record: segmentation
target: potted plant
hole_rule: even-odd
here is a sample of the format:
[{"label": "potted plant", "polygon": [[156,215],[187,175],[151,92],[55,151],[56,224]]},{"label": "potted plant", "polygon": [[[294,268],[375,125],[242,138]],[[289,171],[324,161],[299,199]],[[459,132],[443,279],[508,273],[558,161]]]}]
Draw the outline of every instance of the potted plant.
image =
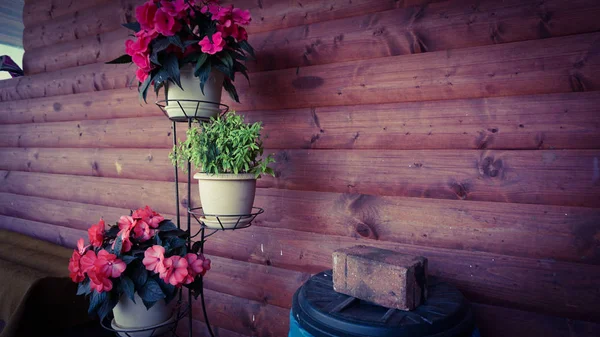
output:
[{"label": "potted plant", "polygon": [[[231,6],[221,6],[215,1],[183,0],[150,0],[135,9],[137,22],[122,25],[134,32],[135,39],[125,41],[126,54],[108,63],[135,63],[137,67],[136,74],[140,99],[146,100],[148,90],[154,89],[157,95],[160,89],[164,86],[167,103],[165,109],[170,117],[194,116],[207,118],[216,116],[220,110],[221,90],[223,86],[235,102],[239,102],[239,98],[233,82],[238,71],[248,79],[247,68],[241,63],[254,56],[254,50],[247,41],[248,35],[243,26],[249,24],[251,20],[250,12]],[[213,103],[202,103],[198,106],[196,102],[190,102],[184,100],[200,100]]]},{"label": "potted plant", "polygon": [[[122,216],[116,225],[107,227],[103,219],[88,229],[89,243],[86,247],[83,237],[79,240],[69,262],[70,277],[74,282],[79,283],[77,294],[89,296],[89,315],[98,315],[102,321],[112,310],[114,317],[111,326],[117,330],[148,328],[166,323],[166,329],[177,317],[171,301],[182,286],[188,287],[197,298],[201,289],[201,278],[210,268],[210,260],[194,251],[188,251],[186,244],[189,233],[178,228],[170,221],[146,206],[133,212],[128,216]],[[154,331],[129,333],[138,337],[150,336]]]},{"label": "potted plant", "polygon": [[[211,228],[232,228],[246,224],[252,218],[239,216],[251,214],[255,196],[256,180],[263,174],[269,174],[274,176],[274,170],[267,165],[275,161],[270,154],[263,158],[263,146],[260,137],[262,126],[259,122],[248,124],[244,122],[244,117],[230,112],[223,116],[212,118],[210,123],[198,124],[187,130],[187,139],[174,147],[170,155],[173,164],[186,169],[188,161],[201,171],[193,176],[199,181],[200,199],[205,216],[204,223]],[[237,216],[219,216],[218,220],[214,215],[239,215]]]}]

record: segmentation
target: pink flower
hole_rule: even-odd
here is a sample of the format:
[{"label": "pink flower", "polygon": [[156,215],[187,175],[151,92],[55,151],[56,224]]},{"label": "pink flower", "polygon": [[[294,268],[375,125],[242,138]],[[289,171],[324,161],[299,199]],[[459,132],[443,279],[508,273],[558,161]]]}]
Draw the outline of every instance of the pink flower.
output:
[{"label": "pink flower", "polygon": [[152,30],[154,27],[155,17],[158,9],[156,5],[155,5],[153,1],[148,1],[142,5],[137,7],[135,13],[136,11],[136,18],[140,25],[142,29],[147,30]]},{"label": "pink flower", "polygon": [[95,262],[97,259],[96,253],[92,250],[89,250],[81,257],[80,262],[81,270],[86,273],[88,273],[93,270],[94,270],[95,266]]},{"label": "pink flower", "polygon": [[117,258],[115,254],[111,254],[107,251],[103,249],[98,252],[97,258],[94,264],[96,268],[96,275],[102,274],[107,277],[117,278],[123,273],[126,268],[126,264],[121,260]]},{"label": "pink flower", "polygon": [[102,219],[96,224],[91,226],[88,230],[89,242],[90,240],[91,245],[95,247],[99,247],[102,245],[104,237],[105,231],[105,223]]},{"label": "pink flower", "polygon": [[165,219],[161,215],[153,210],[149,207],[145,205],[145,208],[141,208],[135,211],[132,215],[134,219],[140,219],[147,223],[151,228],[158,228],[159,224]]},{"label": "pink flower", "polygon": [[145,71],[145,69],[138,68],[136,71],[136,76],[138,80],[138,81],[143,83],[147,78],[149,75],[149,73]]},{"label": "pink flower", "polygon": [[221,8],[217,3],[210,3],[207,5],[202,7],[201,12],[202,13],[207,13],[207,12],[211,13],[213,21],[214,20],[216,20],[215,16],[219,15]]},{"label": "pink flower", "polygon": [[165,261],[164,255],[165,251],[164,247],[158,245],[154,245],[146,250],[144,254],[144,258],[142,262],[148,271],[152,271],[156,273],[161,274],[165,272],[164,259]]},{"label": "pink flower", "polygon": [[184,257],[188,263],[188,273],[187,277],[183,281],[184,284],[188,284],[194,281],[195,277],[198,275],[205,275],[210,268],[210,260],[205,258],[202,254],[198,255],[193,253],[189,253]]},{"label": "pink flower", "polygon": [[198,44],[202,47],[200,51],[213,55],[218,52],[222,51],[226,43],[222,36],[222,32],[218,32],[212,35],[212,44],[209,39],[206,35]]},{"label": "pink flower", "polygon": [[[127,252],[131,250],[132,246],[132,244],[130,238],[131,227],[127,228],[120,229],[122,230],[117,233],[117,236],[121,238],[122,242],[122,245],[121,252]],[[114,242],[113,244],[113,249],[114,247]]]},{"label": "pink flower", "polygon": [[243,10],[239,8],[234,8],[232,11],[232,16],[233,20],[236,24],[245,25],[249,24],[251,20],[251,15],[249,10]]},{"label": "pink flower", "polygon": [[148,54],[144,54],[139,53],[132,55],[132,60],[139,68],[144,70],[145,71],[150,71],[151,67],[150,59]]},{"label": "pink flower", "polygon": [[164,261],[165,271],[159,275],[164,281],[172,285],[177,286],[181,286],[186,278],[188,273],[188,265],[187,260],[183,258],[175,255],[165,259]]},{"label": "pink flower", "polygon": [[77,251],[79,250],[74,250],[74,251],[71,258],[70,257],[68,268],[70,272],[70,277],[73,281],[74,282],[78,283],[83,281],[85,277],[84,273],[80,265],[81,254]]},{"label": "pink flower", "polygon": [[86,251],[89,246],[84,247],[84,239],[82,238],[80,238],[77,243],[77,249],[80,255],[84,255]]},{"label": "pink flower", "polygon": [[162,0],[161,3],[161,9],[171,16],[175,17],[180,19],[186,16],[186,11],[189,7],[185,0],[176,0],[172,1]]},{"label": "pink flower", "polygon": [[165,36],[173,36],[176,32],[180,30],[181,26],[180,26],[179,22],[176,21],[174,17],[170,15],[166,12],[162,10],[157,11],[154,18],[156,31]]},{"label": "pink flower", "polygon": [[134,228],[134,232],[135,238],[139,239],[142,242],[149,240],[154,234],[154,230],[151,230],[148,224],[142,220],[137,220],[136,226]]},{"label": "pink flower", "polygon": [[121,216],[118,222],[119,229],[123,230],[124,229],[132,229],[135,225],[135,221],[133,217],[129,216]]},{"label": "pink flower", "polygon": [[106,291],[110,291],[111,290],[113,285],[111,280],[108,277],[101,273],[99,273],[95,271],[91,271],[87,274],[90,278],[90,289],[97,291],[99,293]]}]

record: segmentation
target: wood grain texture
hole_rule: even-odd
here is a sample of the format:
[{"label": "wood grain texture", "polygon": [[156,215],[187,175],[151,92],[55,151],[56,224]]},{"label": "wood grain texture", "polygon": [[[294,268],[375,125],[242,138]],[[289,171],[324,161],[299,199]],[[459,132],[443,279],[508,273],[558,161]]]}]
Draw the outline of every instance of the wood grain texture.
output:
[{"label": "wood grain texture", "polygon": [[[368,195],[262,189],[258,189],[255,205],[269,210],[256,220],[256,225],[273,228],[283,228],[316,233],[429,246],[518,256],[595,264],[600,264],[600,249],[595,238],[599,232],[600,213],[599,209],[501,203],[450,201],[397,197],[381,197]],[[0,192],[113,207],[125,207],[133,209],[151,204],[161,212],[175,214],[176,207],[172,200],[175,193],[172,183],[163,182],[50,174],[12,171],[0,171]],[[182,185],[180,189],[180,210],[183,215],[188,204],[186,187]],[[194,207],[200,206],[197,187],[193,185],[190,204]]]},{"label": "wood grain texture", "polygon": [[64,247],[75,248],[77,240],[86,234],[84,231],[55,225],[42,222],[28,220],[0,215],[0,229],[3,229],[19,233],[41,240],[47,241]]},{"label": "wood grain texture", "polygon": [[460,1],[460,6],[452,1],[430,3],[419,6],[397,9],[337,20],[332,20],[314,24],[287,28],[252,36],[251,41],[257,48],[258,59],[249,68],[261,71],[373,58],[462,48],[593,32],[600,30],[600,23],[594,18],[600,15],[600,6],[597,2],[588,0],[569,2],[557,0],[543,2],[518,0],[504,1],[473,1]]},{"label": "wood grain texture", "polygon": [[110,2],[109,0],[71,0],[67,1],[61,0],[42,0],[40,1],[26,1],[23,10],[23,22],[27,28],[28,27],[39,25],[44,22],[54,20],[66,15],[81,11],[87,8]]},{"label": "wood grain texture", "polygon": [[0,102],[0,124],[32,123],[83,120],[93,120],[132,117],[157,116],[165,116],[154,104],[144,104],[138,101],[138,94],[136,88],[125,88],[113,90],[104,90],[91,93],[72,94],[11,101]]},{"label": "wood grain texture", "polygon": [[[25,14],[28,18],[24,35],[26,54],[24,58],[26,74],[33,74],[96,62],[103,62],[116,58],[124,52],[123,42],[127,36],[127,30],[120,28],[121,23],[135,21],[135,7],[144,2],[140,0],[124,0],[109,2],[105,0],[86,0],[77,6],[47,2],[30,6]],[[349,2],[323,1],[308,0],[303,4],[299,2],[288,4],[275,1],[254,1],[236,2],[235,7],[249,8],[255,19],[247,28],[252,37],[256,33],[297,25],[301,25],[387,10],[394,8],[422,5],[428,2],[424,0],[414,0],[403,3],[392,0],[381,1],[363,0]],[[37,22],[32,17],[42,19]],[[260,36],[256,41],[261,42]],[[230,3],[224,2],[224,6]],[[116,17],[113,13],[119,13]],[[49,18],[53,19],[50,23]]]},{"label": "wood grain texture", "polygon": [[107,4],[101,2],[94,7],[83,8],[79,11],[70,12],[50,21],[46,21],[39,24],[31,25],[26,26],[23,33],[23,46],[26,52],[38,48],[43,48],[54,44],[76,40],[82,37],[94,35],[118,29],[122,23],[135,21],[135,6],[142,2],[137,0],[116,0]]},{"label": "wood grain texture", "polygon": [[[324,65],[255,73],[250,75],[251,87],[244,81],[236,82],[242,104],[234,104],[227,100],[223,101],[238,110],[274,109],[363,104],[375,104],[410,101],[487,97],[596,90],[600,86],[597,79],[600,72],[600,32],[570,36],[437,52],[379,58],[366,61],[353,61]],[[134,66],[122,65],[92,64],[55,72],[39,74],[0,82],[0,100],[2,101],[122,88],[126,87],[133,75]]]},{"label": "wood grain texture", "polygon": [[495,336],[502,337],[506,336],[517,337],[544,336],[557,336],[592,337],[600,335],[600,324],[583,321],[572,320],[554,316],[547,316],[529,312],[479,304],[474,304],[474,312],[477,326],[480,330],[482,336],[487,336],[491,337]]},{"label": "wood grain texture", "polygon": [[[598,189],[600,182],[597,163],[599,154],[596,150],[497,151],[493,150],[418,150],[412,151],[390,150],[283,150],[275,152],[277,162],[273,165],[277,177],[264,177],[258,181],[258,187],[299,190],[448,199],[595,207],[599,206]],[[169,159],[167,149],[70,149],[44,148],[0,148],[0,169],[9,170],[167,181],[174,181],[174,171]],[[179,179],[186,180],[181,174]]]},{"label": "wood grain texture", "polygon": [[[592,32],[600,30],[600,23],[593,18],[600,14],[600,7],[594,0],[581,0],[569,3],[559,0],[552,0],[541,3],[530,0],[492,1],[461,1],[461,8],[451,1],[425,3],[421,6],[406,7],[375,13],[381,7],[372,6],[362,15],[251,34],[250,41],[257,50],[257,61],[247,63],[252,71],[271,70],[416,53],[429,52],[527,40]],[[124,53],[124,43],[128,33],[124,28],[117,30],[28,51],[24,57],[25,70],[29,74],[51,71],[87,64],[112,60]],[[377,4],[386,8],[390,4],[379,0]],[[261,24],[256,17],[250,27]]]},{"label": "wood grain texture", "polygon": [[30,75],[39,73],[55,71],[72,67],[89,64],[110,61],[124,54],[125,52],[124,42],[130,33],[127,29],[124,28],[111,31],[105,33],[92,35],[73,40],[41,47],[25,52],[23,59],[23,68],[26,74]]},{"label": "wood grain texture", "polygon": [[[261,110],[242,112],[249,122],[260,121],[264,127],[263,135],[265,146],[274,149],[295,149],[304,148],[327,149],[592,149],[600,147],[600,92],[506,97],[479,99],[405,103],[278,110]],[[156,107],[141,107],[134,97],[136,93],[116,91],[111,96],[102,91],[96,93],[57,97],[55,101],[47,99],[26,100],[21,108],[16,102],[0,103],[0,121],[28,123],[0,125],[0,147],[62,147],[85,148],[91,147],[170,148],[172,144],[172,125]],[[186,126],[179,123],[178,132],[183,139]],[[61,123],[44,123],[77,118],[82,119]],[[131,115],[139,115],[134,118],[123,118]]]},{"label": "wood grain texture", "polygon": [[[600,266],[562,262],[549,259],[530,259],[494,254],[409,245],[389,242],[305,232],[285,229],[255,226],[250,230],[233,231],[224,235],[211,236],[205,252],[210,256],[215,256],[309,273],[331,268],[331,253],[336,249],[364,243],[409,254],[427,256],[431,273],[453,283],[470,299],[478,303],[498,305],[540,312],[596,322],[600,322],[600,310],[595,304],[600,297],[597,284],[600,280]],[[102,215],[109,222],[124,213],[125,209],[0,193],[0,214],[75,228],[85,229]]]}]

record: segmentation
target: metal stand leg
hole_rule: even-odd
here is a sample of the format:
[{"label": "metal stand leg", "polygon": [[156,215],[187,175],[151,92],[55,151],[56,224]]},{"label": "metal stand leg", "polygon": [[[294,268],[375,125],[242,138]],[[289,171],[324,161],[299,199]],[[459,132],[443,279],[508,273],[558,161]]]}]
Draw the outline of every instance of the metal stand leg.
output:
[{"label": "metal stand leg", "polygon": [[[208,318],[205,302],[203,284],[203,277],[201,277],[201,291],[200,293],[201,301],[205,323],[211,337],[214,337],[214,334],[211,328]],[[204,226],[201,230],[201,240],[200,251],[203,255],[204,247],[205,234],[205,230]]]}]

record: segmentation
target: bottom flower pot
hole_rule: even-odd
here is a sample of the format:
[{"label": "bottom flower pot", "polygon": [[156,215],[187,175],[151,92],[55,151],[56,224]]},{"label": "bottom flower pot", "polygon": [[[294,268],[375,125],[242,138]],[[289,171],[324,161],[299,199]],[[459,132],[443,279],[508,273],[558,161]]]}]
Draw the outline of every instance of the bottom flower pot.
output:
[{"label": "bottom flower pot", "polygon": [[[152,328],[176,319],[176,314],[173,300],[168,306],[163,299],[159,301],[148,310],[144,305],[142,300],[136,292],[135,297],[135,304],[130,298],[125,295],[121,296],[120,300],[113,310],[114,319],[111,323],[112,328],[116,330],[134,330]],[[161,327],[156,330],[153,335],[153,329],[136,332],[119,332],[120,336],[142,337],[157,336],[173,327],[171,323]]]},{"label": "bottom flower pot", "polygon": [[[207,227],[216,229],[228,228],[242,227],[248,224],[252,219],[251,215],[255,197],[256,183],[255,175],[247,173],[241,174],[227,174],[223,173],[216,175],[212,175],[204,173],[196,173],[193,178],[198,180],[200,193],[200,199],[203,211],[206,216],[202,219]],[[244,217],[236,216],[226,216],[229,215],[249,215]],[[214,216],[209,215],[218,215],[218,219]]]}]

